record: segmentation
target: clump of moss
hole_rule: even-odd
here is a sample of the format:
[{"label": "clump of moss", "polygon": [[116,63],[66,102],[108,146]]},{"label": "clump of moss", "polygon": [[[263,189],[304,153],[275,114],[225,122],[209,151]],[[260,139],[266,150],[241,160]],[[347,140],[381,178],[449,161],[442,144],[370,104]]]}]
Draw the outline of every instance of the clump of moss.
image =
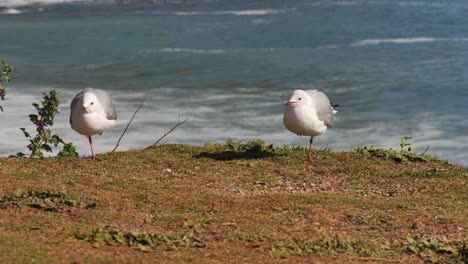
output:
[{"label": "clump of moss", "polygon": [[29,207],[39,209],[46,211],[55,211],[53,212],[61,211],[68,207],[91,208],[96,206],[96,203],[90,199],[81,198],[74,195],[65,190],[55,191],[38,191],[31,190],[21,193],[12,193],[5,195],[0,198],[0,209],[15,208],[22,209],[20,208]]},{"label": "clump of moss", "polygon": [[168,249],[173,249],[179,247],[203,247],[204,245],[201,239],[192,232],[178,236],[173,236],[158,234],[149,234],[137,231],[129,232],[116,229],[109,226],[102,228],[98,228],[90,235],[77,236],[76,239],[87,241],[93,245],[93,247],[98,247],[106,245],[119,245],[138,249],[144,251],[149,251],[163,245]]},{"label": "clump of moss", "polygon": [[372,253],[374,246],[366,242],[335,236],[322,236],[322,237],[310,240],[305,240],[293,239],[293,243],[291,245],[283,246],[274,246],[269,249],[270,254],[284,256],[293,256],[316,255],[328,255],[349,254],[353,254],[361,256],[370,256],[376,253]]}]

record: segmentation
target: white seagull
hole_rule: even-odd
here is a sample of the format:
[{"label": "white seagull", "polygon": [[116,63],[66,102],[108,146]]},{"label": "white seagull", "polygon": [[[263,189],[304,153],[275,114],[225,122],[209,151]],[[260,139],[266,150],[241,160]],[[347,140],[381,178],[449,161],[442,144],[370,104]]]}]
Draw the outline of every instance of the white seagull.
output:
[{"label": "white seagull", "polygon": [[92,138],[93,135],[100,134],[100,135],[107,129],[116,124],[117,114],[110,95],[104,91],[99,89],[88,88],[76,94],[70,105],[71,112],[70,115],[70,124],[73,130],[88,137],[91,148],[91,153],[92,155],[91,160],[99,160],[94,153]]},{"label": "white seagull", "polygon": [[308,153],[306,160],[311,160],[311,149],[314,137],[324,134],[333,124],[333,115],[337,112],[333,107],[338,105],[333,105],[325,94],[317,90],[295,90],[291,95],[290,99],[284,102],[285,108],[283,119],[283,123],[288,130],[298,135],[310,136],[310,143]]}]

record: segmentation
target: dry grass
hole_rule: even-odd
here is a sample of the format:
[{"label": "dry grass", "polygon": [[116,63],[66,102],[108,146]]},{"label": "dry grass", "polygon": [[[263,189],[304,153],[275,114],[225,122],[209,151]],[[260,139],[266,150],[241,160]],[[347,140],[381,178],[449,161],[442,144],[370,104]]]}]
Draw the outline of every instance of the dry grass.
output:
[{"label": "dry grass", "polygon": [[[223,146],[208,144],[205,148],[180,145],[168,145],[142,150],[112,153],[101,156],[102,162],[92,162],[79,158],[70,158],[37,160],[22,158],[0,158],[0,256],[2,263],[110,263],[200,262],[207,263],[337,263],[388,262],[421,263],[426,261],[460,263],[467,262],[468,196],[468,169],[437,161],[418,162],[402,161],[355,152],[335,153],[316,149],[313,162],[303,162],[304,149],[274,149],[262,146]],[[43,194],[61,194],[60,199],[48,196]]]}]

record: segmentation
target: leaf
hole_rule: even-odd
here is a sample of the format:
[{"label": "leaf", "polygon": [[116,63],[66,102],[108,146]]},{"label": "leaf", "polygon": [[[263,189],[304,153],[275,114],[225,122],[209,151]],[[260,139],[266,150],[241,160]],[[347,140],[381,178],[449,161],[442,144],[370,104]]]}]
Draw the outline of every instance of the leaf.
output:
[{"label": "leaf", "polygon": [[38,115],[32,114],[30,114],[29,116],[31,123],[32,121],[35,125],[37,123],[38,119]]}]

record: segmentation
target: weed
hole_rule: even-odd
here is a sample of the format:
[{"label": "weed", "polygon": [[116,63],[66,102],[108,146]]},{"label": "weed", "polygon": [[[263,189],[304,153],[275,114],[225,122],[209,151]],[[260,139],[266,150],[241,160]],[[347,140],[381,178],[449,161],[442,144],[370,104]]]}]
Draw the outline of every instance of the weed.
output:
[{"label": "weed", "polygon": [[421,154],[419,154],[412,152],[411,145],[408,141],[411,137],[404,136],[400,138],[400,151],[398,151],[391,149],[386,150],[382,149],[375,148],[372,146],[368,147],[366,146],[355,149],[355,151],[359,153],[376,157],[380,158],[384,158],[391,159],[397,162],[409,161],[412,162],[421,162],[438,161],[437,157],[433,157],[425,154],[428,148]]},{"label": "weed", "polygon": [[404,244],[403,242],[403,247],[408,253],[418,254],[425,251],[431,251],[440,254],[456,254],[457,252],[456,248],[450,246],[448,240],[444,237],[439,238],[417,237],[412,238],[408,238]]},{"label": "weed", "polygon": [[60,211],[67,207],[91,208],[96,206],[96,202],[87,202],[69,193],[65,189],[60,191],[27,191],[23,193],[14,193],[6,195],[0,198],[0,209],[14,208],[18,208],[20,209],[26,206],[28,207],[40,209],[46,211],[53,211],[55,212]]},{"label": "weed", "polygon": [[437,161],[437,158],[428,155],[422,154],[420,155],[416,153],[405,150],[399,152],[392,149],[385,150],[383,149],[377,149],[372,146],[369,147],[366,146],[355,149],[356,152],[366,155],[369,155],[374,157],[390,159],[399,162],[407,161],[412,162],[422,162]]},{"label": "weed", "polygon": [[178,236],[173,236],[157,234],[149,234],[137,231],[129,232],[116,229],[109,226],[102,228],[98,228],[90,235],[77,236],[76,239],[87,241],[93,245],[93,247],[98,247],[106,245],[120,245],[138,249],[144,251],[149,251],[163,245],[169,249],[173,249],[179,247],[203,247],[204,245],[201,239],[192,232]]},{"label": "weed", "polygon": [[[0,64],[2,65],[3,69],[0,74],[0,99],[3,101],[6,95],[6,89],[3,84],[4,82],[6,83],[10,81],[10,75],[13,71],[13,67],[12,67],[7,63],[3,60],[1,60]],[[3,111],[3,107],[4,106],[0,105],[0,111],[4,112]]]},{"label": "weed", "polygon": [[[64,145],[63,150],[58,153],[58,156],[66,156],[77,157],[78,155],[73,144],[71,143],[66,143],[57,135],[52,134],[50,127],[53,126],[55,115],[60,112],[59,108],[60,102],[58,98],[57,90],[53,89],[47,94],[43,92],[43,100],[40,106],[37,102],[32,104],[36,109],[38,114],[33,114],[29,115],[30,120],[36,127],[37,134],[33,137],[27,132],[25,128],[20,128],[25,136],[29,141],[30,143],[27,147],[31,152],[30,157],[32,158],[36,157],[43,158],[44,156],[42,150],[46,152],[52,152],[51,144],[56,147],[59,143]],[[20,152],[17,155],[22,157],[26,155]]]},{"label": "weed", "polygon": [[348,254],[346,253],[355,254],[362,256],[371,256],[373,245],[362,241],[354,240],[337,236],[330,237],[328,236],[323,236],[319,238],[311,240],[301,240],[294,238],[292,245],[284,246],[274,246],[269,249],[270,254],[284,256],[292,256],[315,255],[329,255]]}]

